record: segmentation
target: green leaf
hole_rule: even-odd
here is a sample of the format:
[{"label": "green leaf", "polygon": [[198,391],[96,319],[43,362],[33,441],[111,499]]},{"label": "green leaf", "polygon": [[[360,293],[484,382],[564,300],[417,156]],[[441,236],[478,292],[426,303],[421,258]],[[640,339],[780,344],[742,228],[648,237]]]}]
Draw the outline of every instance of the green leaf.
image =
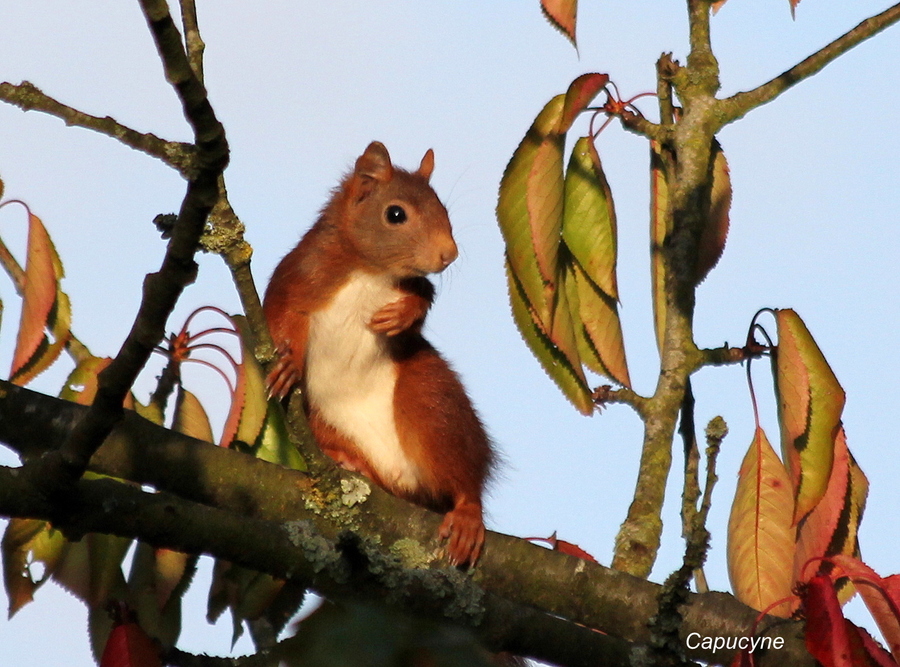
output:
[{"label": "green leaf", "polygon": [[836,437],[845,400],[844,392],[804,323],[792,309],[776,310],[778,333],[778,346],[773,358],[776,380],[775,385],[781,431],[782,453],[792,481],[796,499],[794,519],[795,524],[812,510],[825,494],[833,465]]},{"label": "green leaf", "polygon": [[[740,468],[738,484],[728,524],[727,559],[729,576],[735,596],[750,607],[761,611],[781,599],[791,596],[794,543],[794,531],[792,525],[793,495],[788,474],[762,430],[757,427],[754,438]],[[792,610],[789,602],[769,611],[775,615],[788,617]]]},{"label": "green leaf", "polygon": [[254,454],[257,458],[293,469],[303,471],[307,470],[306,462],[290,439],[283,409],[280,402],[274,398],[268,401],[268,408],[265,421],[255,445]]},{"label": "green leaf", "polygon": [[513,317],[523,338],[545,371],[561,390],[566,397],[582,414],[589,415],[593,413],[593,404],[590,391],[580,365],[574,366],[553,343],[537,322],[536,317],[526,301],[523,288],[514,275],[507,260],[506,264]]},{"label": "green leaf", "polygon": [[[501,179],[497,208],[497,217],[506,246],[506,253],[511,269],[525,292],[526,299],[542,322],[549,322],[552,291],[547,288],[543,274],[539,264],[533,239],[533,228],[539,225],[531,222],[536,200],[535,192],[529,193],[533,175],[538,176],[534,166],[540,162],[545,164],[553,151],[559,154],[559,188],[562,184],[562,169],[561,165],[562,137],[555,132],[559,124],[565,99],[565,95],[558,95],[547,104],[538,116],[514,153]],[[549,260],[544,256],[545,266]]]},{"label": "green leaf", "polygon": [[615,212],[608,183],[603,172],[599,156],[590,137],[581,137],[574,145],[565,178],[565,205],[562,232],[562,237],[569,250],[589,277],[602,292],[614,300],[618,300],[616,272],[617,256],[617,236]]}]

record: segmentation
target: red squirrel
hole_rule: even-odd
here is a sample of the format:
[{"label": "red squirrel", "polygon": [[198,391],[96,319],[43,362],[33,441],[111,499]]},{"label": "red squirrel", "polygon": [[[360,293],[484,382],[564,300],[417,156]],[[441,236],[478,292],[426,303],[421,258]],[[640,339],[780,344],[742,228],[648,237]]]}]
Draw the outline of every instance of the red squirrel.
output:
[{"label": "red squirrel", "polygon": [[409,172],[393,165],[386,147],[374,141],[356,161],[353,171],[343,179],[311,229],[276,268],[265,293],[264,312],[280,357],[267,379],[271,395],[283,397],[299,383],[311,429],[322,451],[342,466],[365,475],[390,493],[446,515],[438,531],[453,565],[474,564],[482,549],[485,532],[482,510],[482,494],[494,460],[491,443],[456,373],[420,333],[435,292],[426,274],[442,272],[458,255],[446,209],[428,183],[434,166],[433,151],[427,150],[417,171]]}]

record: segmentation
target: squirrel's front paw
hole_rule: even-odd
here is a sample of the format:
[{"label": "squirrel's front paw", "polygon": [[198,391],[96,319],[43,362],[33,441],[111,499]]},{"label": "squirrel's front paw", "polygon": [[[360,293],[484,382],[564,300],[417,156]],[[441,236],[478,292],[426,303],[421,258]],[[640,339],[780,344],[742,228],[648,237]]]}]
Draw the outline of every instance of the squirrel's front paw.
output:
[{"label": "squirrel's front paw", "polygon": [[368,325],[373,331],[390,336],[394,336],[409,329],[424,318],[430,305],[428,301],[421,296],[409,294],[384,306],[373,315]]}]

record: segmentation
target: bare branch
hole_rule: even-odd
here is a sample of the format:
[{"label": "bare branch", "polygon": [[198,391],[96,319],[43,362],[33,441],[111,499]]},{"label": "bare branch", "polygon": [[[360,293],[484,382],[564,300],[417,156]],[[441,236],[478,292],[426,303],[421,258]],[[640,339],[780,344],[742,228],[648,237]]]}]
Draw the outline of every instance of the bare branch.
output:
[{"label": "bare branch", "polygon": [[159,159],[176,169],[186,178],[190,178],[195,171],[196,150],[192,144],[164,140],[151,133],[140,133],[121,124],[111,117],[99,117],[90,115],[68,106],[45,94],[30,82],[25,81],[18,85],[6,82],[0,83],[0,100],[13,104],[25,111],[36,110],[62,119],[67,125],[86,128],[111,137],[134,149]]},{"label": "bare branch", "polygon": [[900,2],[881,13],[863,21],[857,26],[790,69],[766,83],[750,91],[737,93],[731,97],[717,102],[716,107],[719,127],[742,117],[751,110],[769,102],[794,85],[818,72],[834,60],[865,40],[900,20]]},{"label": "bare branch", "polygon": [[198,23],[195,0],[180,0],[182,19],[182,24],[184,28],[184,39],[190,64],[199,81],[204,82],[203,61],[203,56],[205,48],[205,44],[202,39]]}]

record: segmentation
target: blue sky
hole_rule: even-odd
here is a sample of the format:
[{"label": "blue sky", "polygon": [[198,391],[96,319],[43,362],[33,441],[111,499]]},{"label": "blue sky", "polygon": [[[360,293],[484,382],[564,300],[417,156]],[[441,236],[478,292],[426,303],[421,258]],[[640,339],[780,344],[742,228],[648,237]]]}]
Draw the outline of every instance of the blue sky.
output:
[{"label": "blue sky", "polygon": [[[625,96],[655,90],[654,62],[665,50],[684,60],[687,42],[684,2],[630,0],[627,12],[608,0],[581,0],[578,53],[542,19],[535,0],[499,0],[463,4],[449,0],[334,0],[328,3],[267,2],[262,10],[243,3],[198,1],[211,100],[228,132],[233,156],[226,176],[232,204],[247,225],[260,290],[276,264],[311,223],[339,177],[372,139],[384,141],[397,163],[414,168],[428,147],[437,155],[433,184],[450,209],[461,258],[438,281],[439,294],[426,334],[459,371],[506,461],[488,504],[490,528],[521,536],[561,535],[609,564],[614,538],[633,491],[641,436],[640,421],[623,405],[586,419],[572,409],[530,355],[511,322],[502,263],[502,242],[493,214],[501,171],[541,106],[582,72],[607,72]],[[900,496],[895,411],[900,364],[894,351],[900,322],[898,132],[900,35],[895,27],[861,45],[815,77],[720,132],[735,188],[729,239],[723,258],[698,291],[696,338],[702,347],[741,343],[753,314],[761,307],[792,307],[804,318],[848,394],[844,418],[850,447],[872,484],[861,536],[864,559],[883,574],[900,571],[900,539],[893,527]],[[8,196],[26,200],[49,228],[65,265],[76,334],[98,355],[114,355],[131,324],[144,274],[158,267],[164,248],[150,222],[157,213],[177,210],[185,185],[172,170],[109,139],[49,118],[0,105],[0,172]],[[171,139],[187,139],[188,130],[162,72],[136,2],[61,3],[36,0],[0,7],[0,81],[28,80],[71,106]],[[792,21],[786,0],[731,0],[713,20],[713,45],[721,66],[722,94],[751,89],[784,70],[885,6],[885,2],[804,0]],[[632,380],[639,392],[652,393],[657,371],[649,292],[647,144],[613,123],[597,140],[618,212],[620,310]],[[738,466],[752,437],[752,415],[742,368],[705,369],[694,378],[698,425],[721,413],[732,429],[722,451],[711,523],[713,542],[707,573],[713,588],[727,590],[724,531]],[[0,663],[90,665],[83,609],[69,595],[50,584],[11,621],[0,620]],[[235,312],[239,307],[220,259],[204,256],[198,281],[188,289],[170,324],[174,330],[195,307],[211,303]],[[204,580],[201,576],[188,600],[183,647],[221,654],[229,650],[230,624],[206,628]],[[677,459],[671,480],[663,547],[653,579],[660,580],[681,561],[677,508],[681,478]],[[0,277],[0,293],[5,309],[0,337],[0,369],[10,362],[19,305],[9,282]],[[24,221],[19,211],[0,210],[0,235],[22,253]],[[220,381],[199,369],[188,380],[210,406],[225,399]],[[777,433],[769,383],[762,363],[755,375],[770,438]],[[66,362],[33,385],[55,394],[69,368]],[[156,371],[144,373],[137,390],[147,395]],[[638,103],[647,116],[656,117],[653,99]],[[0,448],[0,464],[13,465],[16,458]]]}]

